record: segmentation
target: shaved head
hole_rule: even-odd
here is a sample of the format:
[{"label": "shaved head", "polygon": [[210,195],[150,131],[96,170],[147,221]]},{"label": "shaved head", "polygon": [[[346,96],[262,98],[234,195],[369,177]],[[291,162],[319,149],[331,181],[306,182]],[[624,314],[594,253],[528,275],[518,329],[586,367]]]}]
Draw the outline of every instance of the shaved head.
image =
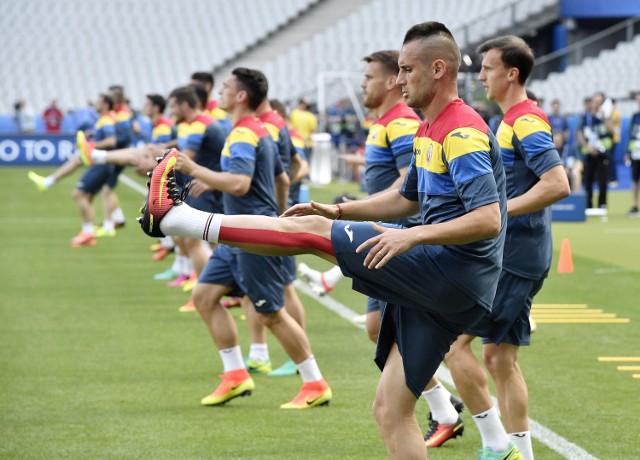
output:
[{"label": "shaved head", "polygon": [[457,73],[461,63],[461,54],[457,44],[450,31],[444,24],[432,21],[415,25],[408,30],[404,37],[403,46],[411,42],[419,41],[421,45],[419,49],[422,58],[427,62],[432,62],[436,60],[440,60],[444,61],[449,72],[451,78],[457,78]]}]

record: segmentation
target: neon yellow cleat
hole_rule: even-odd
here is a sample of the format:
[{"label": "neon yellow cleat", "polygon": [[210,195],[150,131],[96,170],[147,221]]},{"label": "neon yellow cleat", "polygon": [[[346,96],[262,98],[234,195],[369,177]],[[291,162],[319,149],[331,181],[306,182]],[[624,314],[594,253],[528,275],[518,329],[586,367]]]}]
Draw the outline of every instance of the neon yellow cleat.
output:
[{"label": "neon yellow cleat", "polygon": [[94,146],[93,148],[94,143],[87,140],[85,135],[83,131],[78,131],[76,135],[76,147],[80,155],[81,160],[84,166],[89,166],[93,164],[91,156]]},{"label": "neon yellow cleat", "polygon": [[223,380],[212,394],[202,399],[200,404],[208,406],[222,405],[234,398],[239,397],[249,396],[255,388],[255,384],[245,369],[237,369],[226,373],[220,376]]},{"label": "neon yellow cleat", "polygon": [[272,371],[272,366],[271,361],[258,361],[247,357],[244,361],[245,362],[245,366],[249,373],[255,373],[266,374]]},{"label": "neon yellow cleat", "polygon": [[510,443],[506,451],[500,452],[493,451],[493,449],[489,447],[486,447],[478,451],[477,460],[523,460],[522,454],[513,443]]},{"label": "neon yellow cleat", "polygon": [[318,406],[328,405],[332,397],[332,392],[326,381],[324,379],[303,384],[302,388],[296,397],[291,401],[280,406],[281,409],[306,409]]},{"label": "neon yellow cleat", "polygon": [[116,230],[106,230],[103,226],[99,226],[95,228],[95,235],[97,238],[108,237],[115,237],[116,235]]},{"label": "neon yellow cleat", "polygon": [[29,171],[28,174],[28,178],[35,184],[39,191],[44,192],[48,190],[48,188],[45,184],[45,177],[39,175],[33,171]]}]

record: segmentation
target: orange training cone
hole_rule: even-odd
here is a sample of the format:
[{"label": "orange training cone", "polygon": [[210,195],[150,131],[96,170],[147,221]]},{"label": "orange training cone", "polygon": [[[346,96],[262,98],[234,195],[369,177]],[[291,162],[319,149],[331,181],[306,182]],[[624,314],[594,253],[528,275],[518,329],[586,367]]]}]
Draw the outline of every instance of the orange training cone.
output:
[{"label": "orange training cone", "polygon": [[571,249],[570,242],[568,238],[563,238],[562,242],[559,256],[558,267],[557,269],[558,273],[574,273],[574,266],[573,262]]}]

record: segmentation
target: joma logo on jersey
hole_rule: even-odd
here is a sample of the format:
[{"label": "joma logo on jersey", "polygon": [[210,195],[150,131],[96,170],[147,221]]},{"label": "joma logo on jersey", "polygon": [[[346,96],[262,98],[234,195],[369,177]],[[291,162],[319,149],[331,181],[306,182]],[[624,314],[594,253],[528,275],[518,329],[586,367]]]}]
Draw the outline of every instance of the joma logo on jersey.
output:
[{"label": "joma logo on jersey", "polygon": [[429,164],[431,160],[432,156],[433,146],[433,144],[429,144],[429,146],[426,153],[426,160],[427,164]]},{"label": "joma logo on jersey", "polygon": [[459,131],[454,133],[450,136],[454,137],[458,137],[462,139],[467,139],[471,136],[468,134],[464,135]]}]

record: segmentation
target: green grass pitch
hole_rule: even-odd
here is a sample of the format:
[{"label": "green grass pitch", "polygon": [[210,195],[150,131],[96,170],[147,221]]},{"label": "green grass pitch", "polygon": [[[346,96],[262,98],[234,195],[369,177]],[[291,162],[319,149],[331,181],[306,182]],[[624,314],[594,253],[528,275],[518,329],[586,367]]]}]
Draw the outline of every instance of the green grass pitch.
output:
[{"label": "green grass pitch", "polygon": [[[273,378],[257,375],[255,393],[218,408],[202,408],[198,401],[216,387],[222,368],[213,343],[197,314],[179,314],[176,309],[188,299],[185,294],[151,279],[171,262],[152,262],[149,246],[153,241],[138,229],[134,219],[143,196],[122,183],[117,190],[129,222],[116,238],[100,240],[95,248],[70,248],[69,241],[79,230],[79,217],[70,196],[77,174],[42,194],[26,179],[26,168],[0,168],[3,196],[0,217],[2,284],[0,307],[0,459],[199,459],[366,459],[387,457],[370,411],[379,373],[372,360],[373,347],[363,332],[307,296],[301,295],[307,311],[309,337],[319,364],[335,395],[330,406],[296,413],[277,409],[297,393],[301,382],[298,377]],[[640,289],[640,220],[623,217],[630,204],[629,192],[613,192],[608,223],[592,217],[585,223],[554,223],[554,266],[536,303],[586,304],[632,321],[627,324],[540,324],[530,346],[521,352],[521,364],[530,388],[530,417],[598,458],[633,459],[640,457],[639,381],[629,372],[616,370],[617,363],[598,363],[598,356],[640,356]],[[470,459],[480,445],[479,435],[467,411],[465,435],[429,452],[430,459]],[[359,313],[364,312],[365,300],[344,281],[331,296]],[[576,272],[558,275],[556,268],[561,238],[570,238]],[[311,190],[311,197],[324,202],[343,191],[356,192],[354,184],[336,184]],[[535,439],[534,448],[538,459],[555,459],[563,457]],[[285,358],[281,347],[269,336],[273,364],[279,365]],[[243,351],[247,353],[247,333],[236,309]],[[417,410],[423,429],[427,427],[425,401],[419,401]],[[307,256],[298,258],[314,267],[328,268],[324,261]],[[45,175],[52,169],[43,167],[37,171]]]}]

